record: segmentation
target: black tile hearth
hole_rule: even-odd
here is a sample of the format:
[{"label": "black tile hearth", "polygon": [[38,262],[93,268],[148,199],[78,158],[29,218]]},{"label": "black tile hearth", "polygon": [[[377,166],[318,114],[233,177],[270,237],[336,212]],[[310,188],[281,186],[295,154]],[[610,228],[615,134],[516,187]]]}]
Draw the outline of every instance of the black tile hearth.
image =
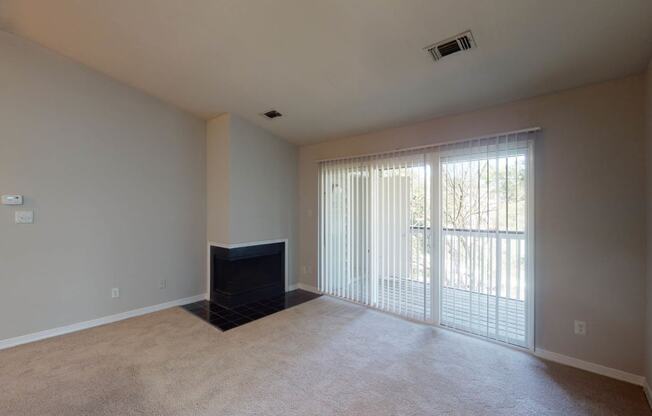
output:
[{"label": "black tile hearth", "polygon": [[222,306],[205,300],[182,306],[182,308],[208,322],[223,331],[225,331],[261,318],[266,316],[311,300],[320,297],[321,295],[299,289],[275,297],[228,308]]}]

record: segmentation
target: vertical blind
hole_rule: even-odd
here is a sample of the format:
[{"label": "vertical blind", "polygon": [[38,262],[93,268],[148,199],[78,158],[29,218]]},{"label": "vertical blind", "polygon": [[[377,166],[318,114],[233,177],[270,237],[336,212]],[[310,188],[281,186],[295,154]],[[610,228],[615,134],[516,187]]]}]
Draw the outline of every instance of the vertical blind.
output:
[{"label": "vertical blind", "polygon": [[321,165],[320,188],[322,196],[320,206],[320,242],[319,287],[323,292],[373,306],[383,310],[419,319],[427,319],[429,306],[427,288],[431,279],[426,240],[429,236],[427,229],[429,222],[429,178],[424,154],[396,154],[391,156],[373,157],[348,161],[325,162]]},{"label": "vertical blind", "polygon": [[532,141],[537,129],[533,129],[457,143],[351,159],[320,162],[319,182],[319,288],[323,292],[414,319],[429,321],[478,335],[521,346],[532,346],[533,281]]}]

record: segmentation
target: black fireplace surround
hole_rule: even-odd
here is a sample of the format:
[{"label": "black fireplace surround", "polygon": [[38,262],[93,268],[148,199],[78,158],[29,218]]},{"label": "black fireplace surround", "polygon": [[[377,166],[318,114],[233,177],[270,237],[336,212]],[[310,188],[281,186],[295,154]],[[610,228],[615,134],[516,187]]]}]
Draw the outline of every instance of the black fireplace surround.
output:
[{"label": "black fireplace surround", "polygon": [[230,249],[211,245],[210,252],[210,298],[212,302],[229,308],[235,306],[270,298],[281,295],[285,293],[285,242],[255,245]]}]

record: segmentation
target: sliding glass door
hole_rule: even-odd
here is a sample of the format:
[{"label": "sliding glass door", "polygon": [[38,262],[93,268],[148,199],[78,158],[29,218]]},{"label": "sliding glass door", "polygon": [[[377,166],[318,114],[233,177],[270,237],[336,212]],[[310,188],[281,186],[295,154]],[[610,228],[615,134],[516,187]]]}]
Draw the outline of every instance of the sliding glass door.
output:
[{"label": "sliding glass door", "polygon": [[493,339],[521,346],[532,346],[532,183],[531,132],[522,132],[431,148],[345,160],[322,162],[320,167],[319,286],[323,292],[414,319],[428,321]]},{"label": "sliding glass door", "polygon": [[531,288],[530,224],[532,212],[530,198],[531,179],[530,166],[530,143],[515,136],[504,136],[491,140],[440,149],[440,198],[441,202],[440,253],[440,324],[520,346],[529,346],[529,327]]},{"label": "sliding glass door", "polygon": [[320,176],[320,244],[319,287],[323,292],[373,306],[383,310],[422,320],[429,319],[430,303],[429,299],[430,271],[429,254],[427,243],[431,236],[429,231],[430,167],[426,165],[424,155],[412,154],[385,158],[372,158],[361,161],[330,162],[322,164]]}]

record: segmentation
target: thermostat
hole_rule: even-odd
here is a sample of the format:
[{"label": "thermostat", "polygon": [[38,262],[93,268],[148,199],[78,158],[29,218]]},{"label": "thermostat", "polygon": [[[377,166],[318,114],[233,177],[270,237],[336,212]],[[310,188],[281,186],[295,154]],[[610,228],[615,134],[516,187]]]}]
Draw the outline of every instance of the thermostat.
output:
[{"label": "thermostat", "polygon": [[21,195],[2,195],[2,204],[5,205],[22,205],[23,203],[23,196]]}]

